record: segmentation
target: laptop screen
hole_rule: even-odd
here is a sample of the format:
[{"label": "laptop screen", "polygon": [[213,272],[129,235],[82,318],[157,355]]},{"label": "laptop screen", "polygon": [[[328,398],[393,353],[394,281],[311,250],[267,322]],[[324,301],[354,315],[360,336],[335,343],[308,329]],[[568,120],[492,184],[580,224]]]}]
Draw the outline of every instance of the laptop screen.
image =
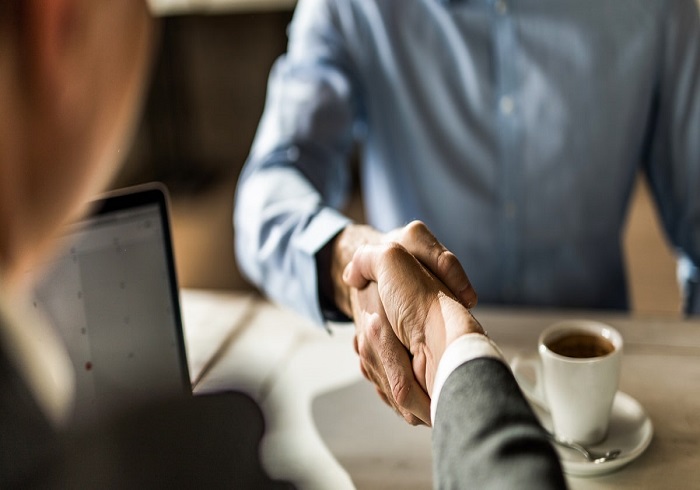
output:
[{"label": "laptop screen", "polygon": [[49,265],[35,290],[35,304],[58,330],[64,339],[76,372],[76,387],[75,420],[81,423],[99,420],[133,404],[155,397],[170,397],[191,393],[185,352],[165,193],[158,188],[149,187],[108,197],[96,203],[95,212],[87,219],[77,224],[65,238],[64,253]]}]

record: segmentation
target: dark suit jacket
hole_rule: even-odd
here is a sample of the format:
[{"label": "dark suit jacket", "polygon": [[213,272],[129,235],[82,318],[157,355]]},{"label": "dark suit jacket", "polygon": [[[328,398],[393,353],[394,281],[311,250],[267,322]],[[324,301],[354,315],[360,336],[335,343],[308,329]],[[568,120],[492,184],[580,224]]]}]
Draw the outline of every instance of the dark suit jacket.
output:
[{"label": "dark suit jacket", "polygon": [[290,484],[272,481],[263,470],[259,458],[259,446],[264,430],[262,411],[252,399],[242,393],[230,393],[173,400],[160,400],[116,418],[108,423],[78,431],[59,433],[52,428],[24,383],[4,353],[0,336],[0,488],[203,488],[280,489],[293,488]]},{"label": "dark suit jacket", "polygon": [[534,489],[541,490],[566,488],[558,458],[541,427],[519,389],[511,372],[502,362],[488,358],[478,358],[465,363],[450,374],[441,391],[433,428],[434,488],[475,489]]}]

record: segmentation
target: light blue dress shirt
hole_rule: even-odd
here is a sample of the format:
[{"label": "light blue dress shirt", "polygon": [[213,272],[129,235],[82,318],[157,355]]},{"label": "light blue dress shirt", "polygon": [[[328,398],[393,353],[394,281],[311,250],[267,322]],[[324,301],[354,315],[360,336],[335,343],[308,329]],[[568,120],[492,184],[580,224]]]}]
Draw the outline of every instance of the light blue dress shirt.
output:
[{"label": "light blue dress shirt", "polygon": [[348,157],[356,141],[361,144],[361,177],[368,222],[384,232],[420,218],[461,261],[483,303],[577,307],[626,308],[628,303],[621,238],[635,177],[641,170],[647,175],[670,242],[677,250],[687,312],[700,313],[700,70],[700,18],[695,0],[300,0],[290,29],[289,50],[272,69],[266,106],[250,156],[239,181],[235,209],[236,252],[241,269],[272,298],[321,322],[315,254],[349,222],[337,209],[345,202],[351,184]]}]

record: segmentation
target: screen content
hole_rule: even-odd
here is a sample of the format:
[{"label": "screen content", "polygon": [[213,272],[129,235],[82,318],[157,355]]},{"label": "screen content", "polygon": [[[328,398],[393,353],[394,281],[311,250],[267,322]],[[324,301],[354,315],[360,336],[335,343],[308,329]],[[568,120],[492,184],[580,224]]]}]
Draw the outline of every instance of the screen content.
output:
[{"label": "screen content", "polygon": [[180,342],[180,332],[171,295],[171,278],[158,204],[100,215],[82,223],[64,239],[64,254],[48,265],[36,288],[34,305],[60,331],[75,367],[77,388],[74,419],[78,424],[98,420],[126,407],[153,397],[181,395],[184,389],[183,366],[184,360]]}]

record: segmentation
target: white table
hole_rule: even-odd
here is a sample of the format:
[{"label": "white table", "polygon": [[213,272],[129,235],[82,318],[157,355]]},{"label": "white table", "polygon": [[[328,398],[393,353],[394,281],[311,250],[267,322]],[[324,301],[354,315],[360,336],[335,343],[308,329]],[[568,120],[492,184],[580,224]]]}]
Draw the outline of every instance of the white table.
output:
[{"label": "white table", "polygon": [[[247,390],[260,402],[268,418],[267,435],[263,442],[263,459],[272,476],[294,479],[304,488],[332,489],[431,488],[430,429],[408,426],[381,403],[371,386],[359,376],[358,362],[352,347],[353,328],[333,327],[331,335],[291,313],[250,295],[196,291],[183,291],[183,308],[192,379],[196,381],[195,390],[200,392],[234,388]],[[626,340],[620,389],[640,402],[654,423],[654,437],[647,451],[631,464],[610,475],[591,478],[568,478],[572,489],[635,488],[700,488],[700,321],[642,318],[587,312],[488,309],[479,307],[475,313],[509,358],[519,352],[533,352],[538,334],[548,324],[567,318],[589,318],[602,320],[618,328]]]}]

